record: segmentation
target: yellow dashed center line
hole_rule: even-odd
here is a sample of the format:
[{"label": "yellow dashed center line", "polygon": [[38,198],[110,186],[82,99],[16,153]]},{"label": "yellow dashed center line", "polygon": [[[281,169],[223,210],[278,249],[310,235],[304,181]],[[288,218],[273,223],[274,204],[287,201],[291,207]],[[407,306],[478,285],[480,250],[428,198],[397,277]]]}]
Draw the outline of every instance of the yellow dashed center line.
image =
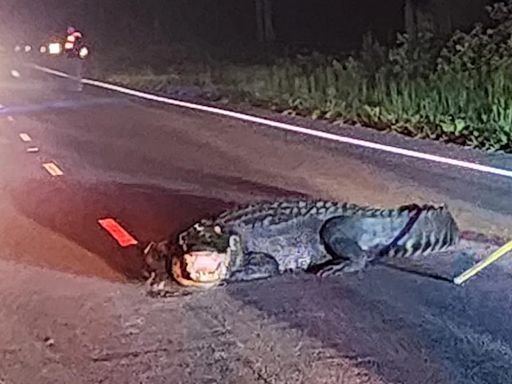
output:
[{"label": "yellow dashed center line", "polygon": [[61,176],[63,175],[63,171],[54,163],[53,162],[49,162],[47,163],[43,163],[43,167],[47,170],[50,175],[55,176]]},{"label": "yellow dashed center line", "polygon": [[30,142],[32,140],[30,136],[26,133],[20,133],[19,135],[20,139],[24,142]]}]

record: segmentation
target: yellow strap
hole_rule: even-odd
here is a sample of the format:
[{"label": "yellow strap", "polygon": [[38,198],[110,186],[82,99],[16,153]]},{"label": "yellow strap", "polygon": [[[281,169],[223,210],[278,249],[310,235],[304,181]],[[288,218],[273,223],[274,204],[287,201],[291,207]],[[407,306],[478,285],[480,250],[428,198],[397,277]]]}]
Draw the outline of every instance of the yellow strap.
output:
[{"label": "yellow strap", "polygon": [[458,285],[460,285],[467,280],[475,275],[488,266],[493,263],[506,254],[512,250],[512,241],[509,242],[497,250],[485,259],[484,259],[458,276],[454,278],[453,282]]}]

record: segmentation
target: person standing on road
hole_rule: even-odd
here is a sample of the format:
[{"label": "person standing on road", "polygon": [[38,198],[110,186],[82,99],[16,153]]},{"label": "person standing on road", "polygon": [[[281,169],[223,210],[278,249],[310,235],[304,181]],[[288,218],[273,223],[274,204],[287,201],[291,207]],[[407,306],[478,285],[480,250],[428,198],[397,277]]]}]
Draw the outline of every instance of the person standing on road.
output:
[{"label": "person standing on road", "polygon": [[75,28],[70,25],[67,29],[66,41],[64,45],[64,52],[67,58],[70,62],[71,71],[70,75],[77,81],[77,90],[81,91],[83,87],[82,82],[81,83],[82,77],[83,65],[82,60],[80,56],[80,51],[84,46],[82,33]]}]

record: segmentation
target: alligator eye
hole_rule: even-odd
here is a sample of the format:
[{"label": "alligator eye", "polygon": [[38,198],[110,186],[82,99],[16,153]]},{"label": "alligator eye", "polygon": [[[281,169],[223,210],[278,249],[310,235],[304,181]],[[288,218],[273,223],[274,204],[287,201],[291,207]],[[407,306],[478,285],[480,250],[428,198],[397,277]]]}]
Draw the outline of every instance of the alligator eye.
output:
[{"label": "alligator eye", "polygon": [[222,229],[221,227],[217,225],[217,226],[214,227],[214,232],[219,235],[223,234],[222,233]]}]

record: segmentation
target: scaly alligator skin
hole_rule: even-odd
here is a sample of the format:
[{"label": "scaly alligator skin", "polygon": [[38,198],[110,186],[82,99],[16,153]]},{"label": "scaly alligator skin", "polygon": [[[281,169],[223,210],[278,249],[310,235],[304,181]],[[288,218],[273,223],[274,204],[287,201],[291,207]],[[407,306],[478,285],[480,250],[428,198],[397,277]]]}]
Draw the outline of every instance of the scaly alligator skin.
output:
[{"label": "scaly alligator skin", "polygon": [[[362,270],[369,261],[382,257],[408,257],[445,250],[459,241],[459,228],[446,206],[419,205],[406,205],[392,209],[377,209],[333,201],[293,199],[259,202],[226,211],[213,219],[203,219],[178,236],[183,253],[170,255],[172,275],[181,285],[210,287],[222,282],[250,280],[265,278],[290,271],[313,271],[321,277]],[[210,266],[203,267],[210,262]]]}]

